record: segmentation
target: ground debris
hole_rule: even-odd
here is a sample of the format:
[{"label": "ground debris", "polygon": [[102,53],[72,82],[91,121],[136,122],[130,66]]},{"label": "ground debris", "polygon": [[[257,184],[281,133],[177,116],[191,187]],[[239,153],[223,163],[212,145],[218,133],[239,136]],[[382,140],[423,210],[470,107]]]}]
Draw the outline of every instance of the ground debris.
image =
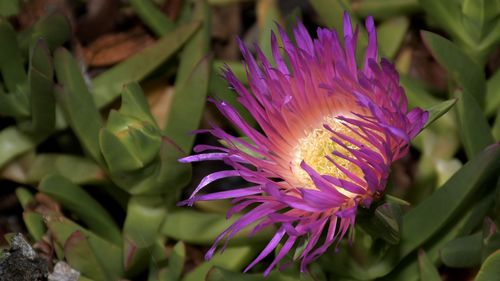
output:
[{"label": "ground debris", "polygon": [[10,281],[14,280],[19,281],[43,281],[47,280],[48,272],[48,266],[45,260],[39,257],[30,245],[19,232],[12,238],[9,249],[4,251],[2,259],[0,261],[0,281]]},{"label": "ground debris", "polygon": [[77,271],[72,268],[66,263],[62,261],[59,261],[55,266],[53,271],[48,277],[48,281],[76,281],[78,280],[80,276],[80,272]]}]

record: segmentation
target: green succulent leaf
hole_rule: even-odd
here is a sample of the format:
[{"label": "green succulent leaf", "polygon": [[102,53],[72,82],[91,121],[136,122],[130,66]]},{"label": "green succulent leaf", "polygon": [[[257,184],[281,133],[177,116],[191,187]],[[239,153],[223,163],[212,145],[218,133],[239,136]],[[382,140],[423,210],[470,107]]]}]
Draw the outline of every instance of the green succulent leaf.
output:
[{"label": "green succulent leaf", "polygon": [[[434,234],[442,228],[463,206],[467,201],[483,183],[496,173],[500,167],[500,145],[492,145],[479,154],[466,164],[458,171],[440,188],[424,201],[404,215],[403,220],[402,236],[400,246],[400,251],[401,257],[404,257],[430,238]],[[431,220],[427,218],[434,218]]]},{"label": "green succulent leaf", "polygon": [[377,26],[377,38],[379,46],[380,52],[383,56],[389,59],[393,59],[397,53],[401,45],[409,27],[409,21],[407,17],[397,17],[386,20]]},{"label": "green succulent leaf", "polygon": [[23,53],[27,53],[31,46],[37,42],[42,37],[47,43],[49,49],[53,51],[71,38],[71,27],[67,18],[61,12],[55,12],[43,17],[38,21],[29,29],[19,34],[19,41],[20,47]]},{"label": "green succulent leaf", "polygon": [[204,280],[208,272],[215,266],[226,269],[227,270],[240,271],[243,267],[247,265],[250,260],[254,257],[258,250],[254,247],[246,245],[242,246],[227,247],[223,253],[215,255],[212,259],[201,264],[185,275],[182,279],[182,281],[195,281]]},{"label": "green succulent leaf", "polygon": [[30,53],[30,62],[28,74],[31,110],[31,121],[28,128],[31,132],[47,134],[53,131],[55,127],[56,114],[55,107],[54,87],[53,78],[53,65],[49,50],[44,40],[40,39],[35,44]]},{"label": "green succulent leaf", "polygon": [[472,267],[477,266],[481,264],[481,250],[482,234],[483,233],[479,232],[474,234],[462,237],[457,238],[448,242],[441,251],[441,259],[446,266],[453,267]]},{"label": "green succulent leaf", "polygon": [[26,177],[26,183],[36,183],[42,180],[46,176],[54,174],[62,175],[75,184],[81,184],[101,182],[105,179],[105,172],[93,161],[87,158],[77,156],[68,154],[48,154],[42,153],[37,155],[30,164]]},{"label": "green succulent leaf", "polygon": [[195,137],[191,132],[198,128],[205,106],[211,67],[209,58],[205,58],[196,65],[187,81],[178,88],[177,88],[172,98],[166,126],[164,134],[179,146],[181,150],[187,153],[191,151],[191,147],[193,146]]},{"label": "green succulent leaf", "polygon": [[185,157],[185,153],[181,152],[179,147],[167,138],[163,136],[161,147],[159,153],[159,160],[152,163],[142,169],[126,172],[119,172],[112,175],[113,182],[131,194],[135,195],[158,194],[165,194],[167,200],[166,205],[172,207],[178,201],[181,190],[190,180],[191,176],[191,166],[177,162],[180,157]]},{"label": "green succulent leaf", "polygon": [[[500,167],[500,145],[492,145],[467,163],[458,171],[441,187],[425,200],[404,215],[401,241],[397,250],[397,258],[384,269],[374,273],[367,273],[370,278],[383,276],[393,271],[390,275],[383,279],[390,280],[417,280],[417,276],[419,267],[417,262],[402,263],[400,267],[395,268],[398,260],[402,260],[420,246],[429,241],[426,250],[428,256],[433,262],[438,258],[440,249],[449,241],[457,237],[467,235],[480,224],[490,208],[493,196],[489,196],[479,201],[471,209],[463,209],[464,205],[477,190],[481,186],[491,178]],[[452,218],[459,218],[459,222],[452,222]],[[384,260],[391,260],[392,255],[388,255]],[[437,239],[430,239],[433,235]],[[432,220],[427,219],[432,216]]]},{"label": "green succulent leaf", "polygon": [[426,124],[425,124],[424,128],[426,128],[436,121],[438,119],[443,115],[447,113],[456,103],[458,99],[456,98],[452,99],[441,102],[427,109],[429,113],[429,117]]},{"label": "green succulent leaf", "polygon": [[20,0],[0,0],[0,16],[4,17],[8,17],[17,15],[21,9],[21,4]]},{"label": "green succulent leaf", "polygon": [[273,31],[276,35],[278,32],[276,23],[281,23],[282,19],[277,1],[259,1],[256,8],[257,14],[257,21],[259,33],[259,39],[258,37],[259,46],[264,54],[268,58],[272,58],[271,41],[271,34]]},{"label": "green succulent leaf", "polygon": [[[248,85],[248,81],[247,76],[246,69],[242,62],[236,61],[230,61],[214,60],[213,65],[212,73],[216,73],[220,76],[223,69],[229,68],[235,75],[237,79],[243,83],[243,84]],[[222,80],[227,86],[227,81],[226,81],[222,79]]]},{"label": "green succulent leaf", "polygon": [[0,53],[0,73],[2,74],[3,80],[8,91],[14,92],[17,88],[19,86],[25,82],[27,78],[24,69],[22,56],[17,43],[16,34],[10,23],[6,19],[0,18],[0,46],[2,46],[2,50]]},{"label": "green succulent leaf", "polygon": [[174,27],[174,23],[155,5],[154,1],[148,0],[131,0],[130,4],[135,11],[144,23],[158,36],[162,36],[171,31]]},{"label": "green succulent leaf", "polygon": [[56,97],[58,102],[61,106],[70,125],[80,141],[82,145],[97,163],[102,163],[102,158],[98,141],[99,131],[102,125],[102,121],[98,110],[86,85],[76,61],[66,49],[59,48],[55,53],[54,61],[57,78],[61,86],[56,89]]},{"label": "green succulent leaf", "polygon": [[500,70],[497,70],[493,76],[487,81],[486,102],[486,107],[485,111],[487,116],[489,117],[496,113],[499,108],[500,110]]},{"label": "green succulent leaf", "polygon": [[463,93],[458,92],[459,101],[457,106],[459,123],[461,128],[460,132],[465,151],[468,157],[471,158],[478,153],[479,153],[486,147],[495,141],[488,123],[477,103],[467,91],[461,92]]},{"label": "green succulent leaf", "polygon": [[383,19],[402,15],[411,14],[419,12],[421,8],[418,0],[379,0],[375,1],[365,0],[360,1],[352,2],[352,10],[358,17],[363,18],[368,16],[372,16],[378,19]]},{"label": "green succulent leaf", "polygon": [[375,238],[380,238],[390,244],[395,244],[399,243],[401,234],[402,216],[402,210],[398,204],[386,203],[379,206],[372,212],[364,215],[361,211],[358,220],[361,227],[372,236]]},{"label": "green succulent leaf", "polygon": [[351,6],[350,1],[343,0],[339,1],[319,0],[311,0],[310,2],[315,11],[317,12],[320,17],[321,21],[329,28],[334,28],[337,30],[343,30],[343,15],[344,11],[351,11]]},{"label": "green succulent leaf", "polygon": [[212,71],[210,79],[209,90],[210,94],[217,99],[222,100],[226,102],[236,109],[242,118],[244,118],[247,123],[253,126],[257,125],[255,120],[248,111],[237,99],[238,95],[228,87],[227,81],[222,78],[221,73],[215,72],[217,71]]},{"label": "green succulent leaf", "polygon": [[92,197],[80,187],[74,184],[64,177],[56,175],[51,175],[42,180],[39,186],[40,191],[48,195],[53,198],[84,221],[92,231],[113,243],[120,244],[121,240],[121,234],[113,219],[105,209]]},{"label": "green succulent leaf", "polygon": [[473,280],[478,281],[486,281],[493,280],[497,279],[500,274],[500,250],[497,250],[497,251],[491,254],[485,261],[482,265],[475,279]]},{"label": "green succulent leaf", "polygon": [[[197,211],[186,209],[181,209],[170,212],[161,228],[161,233],[172,238],[194,244],[203,245],[210,245],[218,235],[237,220],[237,217],[233,217],[227,220],[225,214],[215,213],[202,213]],[[248,237],[251,230],[251,226],[236,235],[230,240],[230,245],[235,245],[243,243],[252,243],[265,241],[271,237],[272,229],[265,229],[257,233],[250,237]],[[184,227],[178,227],[181,223]]]},{"label": "green succulent leaf", "polygon": [[423,280],[434,281],[438,281],[442,280],[438,272],[438,271],[432,262],[427,256],[425,252],[426,251],[420,250],[418,254],[418,258],[420,271],[420,279]]},{"label": "green succulent leaf", "polygon": [[126,268],[132,267],[134,263],[141,262],[137,257],[141,255],[143,251],[149,251],[148,248],[155,243],[159,235],[160,226],[166,215],[166,207],[163,198],[154,195],[152,196],[132,196],[129,201],[127,209],[127,214],[124,225],[123,231],[125,255],[124,259],[126,262]]},{"label": "green succulent leaf", "polygon": [[[206,280],[209,281],[258,281],[263,280],[262,273],[246,274],[235,272],[230,271],[219,267],[215,267],[215,268],[211,270],[207,276]],[[299,278],[299,274],[296,274],[296,276],[290,276],[292,275],[282,273],[278,271],[274,271],[268,275],[265,280],[272,281],[302,281],[306,279]]]},{"label": "green succulent leaf", "polygon": [[481,259],[483,261],[491,254],[500,248],[500,234],[497,225],[490,218],[486,218],[483,224],[482,238],[482,242]]},{"label": "green succulent leaf", "polygon": [[109,276],[104,268],[103,268],[95,254],[89,242],[83,233],[79,231],[74,231],[66,240],[64,247],[64,251],[65,257],[71,266],[83,274],[83,275],[88,276],[94,280],[99,281],[103,281],[110,280],[111,276]]},{"label": "green succulent leaf", "polygon": [[500,109],[499,109],[496,116],[492,129],[492,134],[494,138],[496,141],[500,141]]},{"label": "green succulent leaf", "polygon": [[170,271],[172,277],[176,280],[180,280],[183,271],[186,258],[186,248],[184,242],[180,241],[178,242],[177,242],[173,249],[173,251],[169,259],[168,267]]},{"label": "green succulent leaf", "polygon": [[22,187],[19,187],[15,190],[16,196],[23,209],[25,209],[31,204],[34,202],[34,197],[32,193],[27,189]]},{"label": "green succulent leaf", "polygon": [[41,241],[47,230],[47,229],[45,225],[43,216],[41,214],[33,212],[34,211],[24,211],[23,214],[23,220],[26,227],[31,236],[36,240],[34,241]]},{"label": "green succulent leaf", "polygon": [[35,147],[44,137],[38,136],[30,136],[20,131],[17,127],[12,126],[4,129],[0,132],[0,167],[4,167],[7,163],[16,157]]},{"label": "green succulent leaf", "polygon": [[158,236],[161,224],[165,218],[167,211],[163,198],[154,195],[152,196],[132,196],[128,202],[127,215],[123,229],[123,235],[127,241],[124,243],[132,244],[137,248],[145,248],[151,246],[156,240]]},{"label": "green succulent leaf", "polygon": [[160,132],[151,114],[143,93],[139,85],[134,83],[126,86],[122,94],[122,104],[119,111],[112,110],[110,114],[105,128],[101,129],[99,139],[101,150],[110,171],[113,174],[141,169],[149,165],[153,162],[159,160],[159,152],[162,144]]},{"label": "green succulent leaf", "polygon": [[[473,204],[471,208],[464,210],[456,215],[457,221],[450,221],[439,233],[435,235],[436,238],[426,243],[425,248],[427,257],[433,262],[437,262],[440,256],[440,253],[444,246],[450,241],[458,237],[462,237],[469,234],[472,230],[477,228],[489,211],[494,197],[490,195]],[[419,281],[419,266],[417,256],[414,252],[410,257],[407,258],[408,262],[403,262],[391,272],[388,276],[384,277],[384,280],[393,281],[405,280],[406,281]]]},{"label": "green succulent leaf", "polygon": [[[99,266],[98,268],[105,272],[106,280],[116,280],[123,275],[122,248],[98,236],[70,220],[55,214],[48,214],[45,216],[47,227],[53,236],[57,246],[64,250],[63,254],[72,256],[75,263],[86,263],[85,259],[95,259]],[[82,233],[74,244],[67,244],[68,241],[76,231]],[[70,265],[76,268],[72,261],[68,261]],[[91,266],[90,271],[98,269]],[[97,281],[104,279],[94,279]]]},{"label": "green succulent leaf", "polygon": [[484,72],[481,67],[476,63],[464,52],[457,46],[450,41],[439,35],[426,31],[422,31],[421,35],[424,42],[431,52],[434,58],[446,69],[448,74],[459,86],[463,88],[464,92],[468,92],[474,99],[481,108],[484,108],[486,89],[486,81]]},{"label": "green succulent leaf", "polygon": [[189,153],[194,142],[195,137],[191,132],[198,128],[205,106],[212,66],[211,58],[207,56],[210,43],[210,23],[211,25],[210,11],[205,1],[194,1],[193,19],[203,21],[203,26],[193,36],[186,45],[181,54],[181,60],[175,83],[175,91],[170,104],[170,109],[167,115],[167,121],[164,130],[164,134],[180,147],[185,153]]}]

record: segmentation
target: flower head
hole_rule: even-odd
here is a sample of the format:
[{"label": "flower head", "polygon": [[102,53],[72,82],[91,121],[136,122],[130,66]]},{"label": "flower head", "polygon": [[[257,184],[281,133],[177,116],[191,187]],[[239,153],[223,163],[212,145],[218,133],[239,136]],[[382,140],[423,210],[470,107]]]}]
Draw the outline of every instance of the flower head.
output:
[{"label": "flower head", "polygon": [[[257,47],[258,62],[254,59],[247,48],[240,42],[240,47],[246,63],[249,89],[245,88],[230,70],[225,70],[225,77],[238,94],[238,101],[247,108],[261,129],[254,129],[242,119],[234,108],[223,101],[213,101],[221,113],[249,138],[237,138],[216,127],[206,131],[226,143],[226,148],[201,145],[194,148],[198,154],[181,159],[182,162],[221,160],[231,166],[232,170],[218,172],[205,176],[188,200],[180,203],[190,205],[199,200],[234,199],[229,215],[249,208],[234,224],[220,234],[205,257],[210,258],[223,239],[228,240],[243,228],[253,224],[254,232],[273,224],[278,230],[264,249],[246,269],[250,268],[267,256],[281,243],[281,247],[265,274],[269,272],[299,241],[306,241],[300,256],[302,270],[313,260],[321,255],[335,242],[343,238],[354,225],[358,206],[368,207],[384,190],[391,164],[407,153],[410,140],[422,129],[428,117],[428,113],[418,108],[407,112],[407,100],[394,67],[387,60],[378,61],[376,35],[373,18],[369,17],[366,21],[368,44],[362,68],[357,68],[355,55],[358,27],[353,31],[348,13],[344,15],[344,42],[343,47],[335,30],[317,29],[317,39],[313,40],[300,22],[294,31],[296,46],[288,38],[283,29],[279,29],[284,52],[282,56],[274,33],[271,38],[274,66]],[[227,177],[241,177],[253,186],[203,195],[197,193],[211,182]]]}]

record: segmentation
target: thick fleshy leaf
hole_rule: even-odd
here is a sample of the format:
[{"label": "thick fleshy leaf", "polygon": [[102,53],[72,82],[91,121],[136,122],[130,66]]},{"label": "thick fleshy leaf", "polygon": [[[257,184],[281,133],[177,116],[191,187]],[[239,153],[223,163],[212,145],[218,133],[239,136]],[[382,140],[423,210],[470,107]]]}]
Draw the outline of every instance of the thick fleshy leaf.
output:
[{"label": "thick fleshy leaf", "polygon": [[315,11],[317,12],[320,18],[325,25],[330,28],[334,28],[337,30],[342,30],[343,24],[343,15],[344,11],[351,11],[350,1],[343,0],[339,1],[321,0],[311,0],[310,2]]},{"label": "thick fleshy leaf", "polygon": [[441,251],[441,259],[446,266],[453,267],[472,267],[480,265],[481,261],[481,248],[482,232],[477,232],[479,233],[458,238],[451,241],[446,244]]},{"label": "thick fleshy leaf", "polygon": [[450,41],[439,35],[426,31],[422,31],[421,35],[424,42],[431,52],[434,58],[446,69],[449,76],[460,86],[475,99],[480,108],[484,108],[486,91],[486,82],[484,72],[480,66],[476,63],[464,52],[457,46]]},{"label": "thick fleshy leaf", "polygon": [[56,117],[54,92],[53,73],[54,71],[52,61],[48,47],[43,39],[39,39],[34,45],[30,53],[30,61],[28,73],[28,77],[31,111],[31,121],[28,125],[28,130],[37,133],[49,133],[54,130]]},{"label": "thick fleshy leaf", "polygon": [[194,142],[195,136],[192,132],[198,128],[203,112],[205,106],[210,74],[210,60],[206,57],[195,67],[187,81],[179,88],[177,88],[172,99],[164,133],[186,153],[190,151]]},{"label": "thick fleshy leaf", "polygon": [[[228,220],[224,214],[216,213],[203,213],[187,209],[179,209],[169,213],[161,229],[161,232],[168,237],[194,244],[203,245],[210,245],[220,233],[237,220],[236,215]],[[272,230],[270,229],[258,232],[252,236],[248,236],[252,228],[247,228],[236,235],[230,240],[230,244],[234,245],[244,243],[252,243],[264,241],[270,238]]]},{"label": "thick fleshy leaf", "polygon": [[39,40],[39,38],[43,38],[46,42],[51,52],[71,38],[71,26],[67,18],[61,12],[53,12],[55,13],[50,13],[39,20],[29,29],[22,32],[19,36],[20,47],[23,52],[27,52],[31,45]]},{"label": "thick fleshy leaf", "polygon": [[401,86],[405,89],[405,93],[407,97],[408,101],[408,105],[410,108],[417,107],[425,108],[429,108],[436,104],[438,104],[441,100],[433,96],[430,92],[427,86],[420,81],[412,78],[405,75],[400,75],[400,82]]},{"label": "thick fleshy leaf", "polygon": [[155,196],[132,196],[128,202],[127,213],[123,229],[124,244],[125,264],[126,268],[132,267],[135,262],[143,262],[136,258],[141,256],[143,251],[155,243],[159,234],[160,226],[166,215],[166,206],[162,197]]},{"label": "thick fleshy leaf", "polygon": [[177,74],[175,84],[175,91],[171,101],[166,123],[164,130],[164,134],[180,147],[186,153],[190,152],[195,136],[191,133],[198,128],[205,105],[212,68],[211,59],[208,55],[210,40],[210,28],[211,20],[209,8],[205,1],[195,1],[192,16],[196,20],[203,21],[202,28],[197,31],[186,45],[181,54],[181,60]]},{"label": "thick fleshy leaf", "polygon": [[128,172],[145,168],[159,159],[158,154],[162,144],[160,131],[155,122],[151,114],[145,97],[143,92],[138,84],[134,83],[126,85],[122,93],[122,103],[119,111],[113,110],[109,114],[106,126],[100,130],[99,141],[103,157],[106,161],[107,167],[112,175],[123,172]]},{"label": "thick fleshy leaf", "polygon": [[497,250],[497,251],[491,254],[485,261],[482,265],[475,279],[473,280],[478,281],[485,281],[496,280],[500,274],[500,250]]},{"label": "thick fleshy leaf", "polygon": [[67,119],[82,145],[86,150],[98,163],[102,163],[102,157],[100,151],[98,138],[100,129],[102,125],[102,121],[98,110],[94,102],[80,71],[80,69],[76,61],[66,49],[61,48],[55,51],[54,61],[57,78],[62,87],[56,88],[56,97],[58,102],[62,107]]},{"label": "thick fleshy leaf", "polygon": [[500,110],[499,108],[492,128],[492,134],[494,138],[496,141],[500,141]]},{"label": "thick fleshy leaf", "polygon": [[26,183],[36,183],[42,180],[46,176],[52,174],[62,175],[75,184],[81,184],[101,182],[106,178],[103,170],[90,159],[68,154],[37,154],[33,161],[30,164],[26,177]]},{"label": "thick fleshy leaf", "polygon": [[246,266],[251,259],[254,258],[258,250],[254,247],[246,245],[244,246],[240,246],[230,247],[226,248],[224,252],[220,254],[215,255],[212,259],[201,264],[185,275],[182,279],[182,281],[195,281],[204,280],[208,272],[215,266],[217,266],[229,270],[239,271],[245,266]]},{"label": "thick fleshy leaf", "polygon": [[492,176],[495,175],[500,167],[500,145],[496,144],[489,147],[475,157],[467,163],[447,181],[445,185],[440,188],[424,201],[409,211],[403,218],[403,226],[402,237],[400,245],[400,254],[401,258],[407,255],[421,245],[441,229],[463,206],[482,184]]},{"label": "thick fleshy leaf", "polygon": [[179,280],[183,271],[186,257],[186,249],[185,245],[182,241],[178,241],[180,242],[177,242],[173,249],[173,251],[169,258],[169,262],[168,266],[171,274],[176,280]]},{"label": "thick fleshy leaf", "polygon": [[476,102],[467,91],[465,91],[456,95],[459,99],[457,107],[458,111],[458,117],[461,130],[460,133],[465,151],[469,159],[481,152],[486,147],[495,142],[486,118]]},{"label": "thick fleshy leaf", "polygon": [[238,111],[238,112],[245,120],[249,124],[255,125],[256,123],[255,119],[251,116],[247,109],[240,103],[238,102],[237,98],[237,94],[228,87],[227,82],[221,77],[220,73],[217,73],[213,70],[210,79],[209,91],[212,96],[217,99],[225,101]]},{"label": "thick fleshy leaf", "polygon": [[[451,221],[448,225],[450,226],[441,230],[436,236],[425,248],[428,257],[432,262],[437,262],[439,258],[441,249],[450,241],[458,237],[469,234],[472,230],[477,228],[489,211],[494,197],[491,195],[476,203],[469,209],[462,212],[456,215],[458,221]],[[384,280],[393,281],[405,280],[406,281],[419,281],[419,265],[417,259],[416,254],[413,254],[406,259],[410,262],[403,262],[388,275]]]},{"label": "thick fleshy leaf", "polygon": [[[246,72],[245,67],[242,62],[236,61],[232,61],[214,60],[213,62],[213,66],[212,73],[213,73],[219,76],[222,76],[221,70],[227,68],[225,67],[230,68],[233,73],[239,81],[241,81],[244,85],[248,85],[248,81]],[[222,82],[223,81],[227,89],[228,82],[221,77]],[[212,80],[211,83],[212,85]]]},{"label": "thick fleshy leaf", "polygon": [[167,138],[163,137],[163,141],[159,153],[159,160],[152,163],[148,166],[142,169],[132,171],[120,172],[112,175],[113,182],[121,188],[134,195],[159,194],[166,195],[166,206],[174,206],[179,199],[181,189],[190,181],[192,169],[191,165],[187,165],[179,162],[178,159],[186,156],[177,145]]},{"label": "thick fleshy leaf", "polygon": [[[330,0],[309,0],[310,4],[319,15],[321,20],[324,25],[330,28],[334,28],[337,30],[343,30],[343,15],[345,11],[352,12],[351,1],[345,0],[332,1]],[[358,55],[362,54],[367,45],[368,40],[367,36],[365,32],[360,32],[358,35],[358,43],[356,49],[358,63],[361,57]],[[362,26],[356,17],[351,16],[351,19],[353,26]]]},{"label": "thick fleshy leaf", "polygon": [[37,136],[35,137],[30,136],[20,131],[17,127],[12,126],[4,129],[0,132],[0,168],[5,166],[9,161],[31,149],[35,148],[38,143],[42,141],[44,137]]},{"label": "thick fleshy leaf", "polygon": [[0,70],[3,80],[8,91],[15,91],[18,86],[26,81],[26,74],[24,70],[22,56],[17,43],[16,34],[14,30],[7,20],[0,18],[0,46],[2,46],[2,50],[0,53]]},{"label": "thick fleshy leaf", "polygon": [[486,103],[486,107],[485,111],[488,117],[496,113],[499,108],[500,110],[500,70],[497,70],[493,76],[487,81]]},{"label": "thick fleshy leaf", "polygon": [[[483,261],[491,254],[498,249],[500,249],[500,233],[497,225],[494,221],[489,218],[486,218],[483,224],[482,239],[482,243],[481,258]],[[496,186],[500,186],[500,183]]]},{"label": "thick fleshy leaf", "polygon": [[21,9],[21,4],[20,0],[0,0],[0,16],[4,17],[8,17],[13,16],[18,14]]},{"label": "thick fleshy leaf", "polygon": [[111,276],[108,275],[106,271],[99,262],[90,244],[87,239],[83,233],[79,231],[74,231],[67,239],[64,245],[64,251],[65,257],[69,264],[84,275],[88,276],[94,280],[99,281],[103,281],[110,280]]},{"label": "thick fleshy leaf", "polygon": [[155,5],[154,1],[148,0],[132,0],[128,2],[131,3],[130,4],[141,19],[157,36],[162,36],[171,31],[174,27],[174,23]]},{"label": "thick fleshy leaf", "polygon": [[353,2],[352,6],[352,10],[355,14],[361,18],[364,18],[368,16],[372,16],[379,19],[402,15],[411,14],[418,12],[422,9],[421,8],[418,0],[379,0],[375,1],[365,0],[363,1],[359,1]]},{"label": "thick fleshy leaf", "polygon": [[450,34],[458,41],[469,46],[473,43],[475,43],[471,37],[467,32],[464,27],[462,23],[462,17],[459,5],[455,5],[454,0],[444,0],[440,1],[428,0],[419,0],[422,8],[423,8],[427,15],[429,15],[437,24],[443,28]]},{"label": "thick fleshy leaf", "polygon": [[399,242],[401,234],[402,216],[402,211],[399,205],[391,203],[386,203],[379,206],[371,213],[365,215],[360,211],[357,217],[357,221],[362,228],[374,238],[380,238],[390,244],[396,244]]},{"label": "thick fleshy leaf", "polygon": [[119,245],[121,241],[121,234],[113,219],[105,209],[92,197],[80,187],[72,183],[67,179],[61,176],[55,175],[47,177],[41,182],[39,187],[40,191],[48,195],[56,200],[63,205],[63,207],[69,210],[80,218],[88,225],[91,230],[102,237],[115,244]]},{"label": "thick fleshy leaf", "polygon": [[[105,280],[114,280],[123,274],[122,249],[118,246],[105,240],[70,220],[55,214],[50,214],[45,216],[47,227],[53,236],[57,246],[59,247],[63,247],[64,251],[71,250],[65,248],[66,243],[71,236],[77,231],[81,233],[87,241],[94,256],[100,266],[106,273],[106,274],[110,279]],[[75,259],[86,259],[92,257],[85,255],[75,254]],[[84,248],[88,248],[85,245]]]},{"label": "thick fleshy leaf", "polygon": [[173,55],[193,34],[200,26],[199,22],[190,22],[190,23],[180,26],[160,39],[153,45],[136,54],[128,59],[120,63],[93,79],[93,88],[95,103],[99,108],[108,104],[116,98],[122,90],[124,85],[133,82],[139,82],[161,65]]},{"label": "thick fleshy leaf", "polygon": [[439,281],[442,279],[441,278],[435,266],[432,262],[427,256],[423,250],[420,250],[418,254],[419,265],[420,271],[420,278],[421,280],[432,281]]},{"label": "thick fleshy leaf", "polygon": [[16,194],[16,196],[23,209],[26,209],[31,204],[34,202],[34,197],[32,193],[27,189],[22,187],[18,187],[15,192]]},{"label": "thick fleshy leaf", "polygon": [[[262,273],[246,274],[237,272],[233,272],[219,267],[215,267],[215,268],[211,270],[207,276],[206,281],[231,281],[235,280],[240,281],[258,281],[263,280]],[[265,280],[270,281],[299,281],[314,280],[311,278],[307,278],[306,275],[302,276],[298,273],[293,274],[288,274],[281,272],[277,271],[273,271],[267,276],[266,276]]]},{"label": "thick fleshy leaf", "polygon": [[31,236],[36,240],[34,241],[38,241],[42,240],[42,239],[45,234],[47,229],[45,225],[43,216],[40,214],[30,211],[24,211],[23,214],[23,220],[26,227]]},{"label": "thick fleshy leaf", "polygon": [[257,1],[256,8],[257,23],[259,34],[258,43],[259,41],[259,46],[266,57],[270,58],[272,57],[271,42],[271,32],[278,33],[276,24],[282,22],[280,12],[277,1]]},{"label": "thick fleshy leaf", "polygon": [[427,122],[424,127],[425,128],[426,128],[433,123],[443,115],[445,114],[454,106],[458,99],[451,99],[442,102],[431,107],[425,110],[429,111],[429,116]]},{"label": "thick fleshy leaf", "polygon": [[[409,25],[409,21],[407,17],[396,17],[383,22],[377,26],[377,38],[381,55],[389,59],[393,59],[400,47],[407,32]],[[362,3],[367,1],[363,1]]]}]

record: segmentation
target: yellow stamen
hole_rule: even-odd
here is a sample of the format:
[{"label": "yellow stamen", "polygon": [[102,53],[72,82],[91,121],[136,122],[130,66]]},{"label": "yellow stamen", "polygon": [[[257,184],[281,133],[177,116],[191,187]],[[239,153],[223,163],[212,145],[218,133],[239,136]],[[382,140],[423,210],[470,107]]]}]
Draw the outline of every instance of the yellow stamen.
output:
[{"label": "yellow stamen", "polygon": [[[322,175],[329,175],[338,178],[349,180],[347,176],[330,161],[324,156],[330,156],[334,161],[354,174],[362,177],[362,171],[358,166],[347,160],[332,154],[333,151],[337,151],[345,156],[352,157],[352,154],[345,148],[331,140],[332,134],[329,130],[325,129],[323,125],[326,124],[333,130],[353,138],[360,139],[353,132],[341,124],[339,120],[333,117],[327,117],[317,128],[306,134],[306,136],[298,140],[298,143],[293,153],[294,157],[291,164],[291,169],[298,182],[304,186],[302,187],[316,189],[316,188],[309,175],[299,166],[302,160],[317,172]],[[342,189],[341,192],[348,196],[354,195]],[[355,145],[345,142],[348,147],[356,149]]]}]

